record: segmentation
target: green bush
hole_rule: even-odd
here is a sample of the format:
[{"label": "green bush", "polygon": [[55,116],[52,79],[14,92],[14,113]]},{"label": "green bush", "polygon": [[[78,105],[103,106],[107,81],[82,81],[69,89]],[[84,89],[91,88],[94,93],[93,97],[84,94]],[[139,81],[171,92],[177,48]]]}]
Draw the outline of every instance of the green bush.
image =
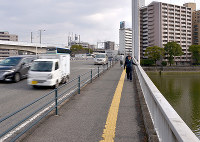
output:
[{"label": "green bush", "polygon": [[167,66],[167,62],[166,61],[162,61],[161,65],[162,63],[162,66]]},{"label": "green bush", "polygon": [[149,59],[142,59],[141,61],[141,65],[144,66],[152,66],[154,63],[154,61]]}]

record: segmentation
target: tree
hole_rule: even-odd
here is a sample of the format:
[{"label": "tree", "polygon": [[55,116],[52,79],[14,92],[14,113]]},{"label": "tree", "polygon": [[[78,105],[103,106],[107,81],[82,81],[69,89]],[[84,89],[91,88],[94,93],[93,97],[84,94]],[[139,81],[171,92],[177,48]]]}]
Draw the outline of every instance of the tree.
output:
[{"label": "tree", "polygon": [[156,61],[160,60],[163,55],[164,57],[164,49],[160,47],[156,46],[152,46],[154,47],[147,47],[145,51],[145,56],[148,56],[148,58],[154,61],[155,65],[156,65]]},{"label": "tree", "polygon": [[192,54],[192,58],[195,64],[200,64],[200,45],[191,45],[189,48],[189,50]]},{"label": "tree", "polygon": [[71,54],[73,55],[76,54],[80,54],[91,53],[94,51],[91,49],[87,48],[83,48],[82,45],[72,45],[70,49],[71,50]]},{"label": "tree", "polygon": [[176,56],[180,56],[184,54],[183,53],[181,47],[178,43],[174,42],[168,42],[168,43],[164,45],[165,47],[164,48],[166,55],[167,53],[169,64],[170,62],[170,67],[172,65],[174,61],[174,57]]},{"label": "tree", "polygon": [[83,47],[80,45],[72,45],[70,49],[72,53],[76,53],[81,51],[82,49],[83,51]]}]

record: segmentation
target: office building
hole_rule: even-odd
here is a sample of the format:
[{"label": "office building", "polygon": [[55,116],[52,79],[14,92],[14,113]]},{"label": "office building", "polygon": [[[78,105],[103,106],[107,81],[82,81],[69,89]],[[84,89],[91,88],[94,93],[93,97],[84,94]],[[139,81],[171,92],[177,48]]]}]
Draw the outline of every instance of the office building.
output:
[{"label": "office building", "polygon": [[105,50],[114,50],[115,46],[115,42],[110,41],[106,41],[105,44]]},{"label": "office building", "polygon": [[122,54],[132,54],[132,29],[128,28],[127,29],[123,28],[125,29],[119,29],[119,53]]},{"label": "office building", "polygon": [[5,31],[7,32],[0,32],[0,40],[9,41],[18,41],[18,36],[13,34],[9,34],[9,32]]},{"label": "office building", "polygon": [[192,9],[191,7],[181,6],[170,4],[159,2],[153,2],[148,5],[148,6],[141,8],[140,13],[140,48],[141,46],[140,54],[142,58],[145,58],[144,54],[147,47],[154,46],[158,46],[164,48],[164,45],[169,42],[173,41],[177,42],[181,46],[184,53],[182,56],[178,57],[175,58],[176,63],[181,64],[185,64],[190,62],[191,58],[191,53],[188,52],[189,47],[192,43]]},{"label": "office building", "polygon": [[132,29],[130,28],[126,28],[125,23],[125,21],[121,21],[123,22],[120,22],[119,37],[119,48],[118,50],[119,54],[132,54]]}]

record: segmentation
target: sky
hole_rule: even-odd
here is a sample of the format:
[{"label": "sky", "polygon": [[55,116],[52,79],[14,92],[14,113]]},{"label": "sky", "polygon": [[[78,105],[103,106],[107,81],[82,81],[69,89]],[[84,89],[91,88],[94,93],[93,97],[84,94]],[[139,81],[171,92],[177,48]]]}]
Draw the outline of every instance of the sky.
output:
[{"label": "sky", "polygon": [[[80,40],[92,44],[97,44],[97,42],[114,41],[117,45],[119,41],[119,29],[120,21],[126,21],[126,27],[131,28],[131,21],[132,16],[131,9],[131,0],[0,0],[0,31],[7,31],[11,34],[15,34],[18,35],[19,41],[26,42],[31,42],[31,31],[33,36],[33,42],[38,43],[40,37],[39,30],[42,30],[41,35],[42,39],[42,43],[52,44],[53,45],[62,46],[67,44],[69,35],[80,35]],[[187,2],[197,2],[197,9],[200,9],[200,0],[158,0],[161,2],[170,3],[180,5]],[[144,5],[147,5],[153,1],[151,0],[146,0]]]}]

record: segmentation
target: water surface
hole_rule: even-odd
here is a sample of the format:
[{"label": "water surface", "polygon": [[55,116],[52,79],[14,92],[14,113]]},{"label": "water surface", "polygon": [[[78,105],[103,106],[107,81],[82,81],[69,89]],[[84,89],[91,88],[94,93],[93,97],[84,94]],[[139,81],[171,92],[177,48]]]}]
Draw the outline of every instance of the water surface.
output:
[{"label": "water surface", "polygon": [[161,75],[157,72],[147,72],[147,73],[153,82],[168,101],[173,107],[180,116],[185,122],[200,139],[200,72],[162,72]]}]

